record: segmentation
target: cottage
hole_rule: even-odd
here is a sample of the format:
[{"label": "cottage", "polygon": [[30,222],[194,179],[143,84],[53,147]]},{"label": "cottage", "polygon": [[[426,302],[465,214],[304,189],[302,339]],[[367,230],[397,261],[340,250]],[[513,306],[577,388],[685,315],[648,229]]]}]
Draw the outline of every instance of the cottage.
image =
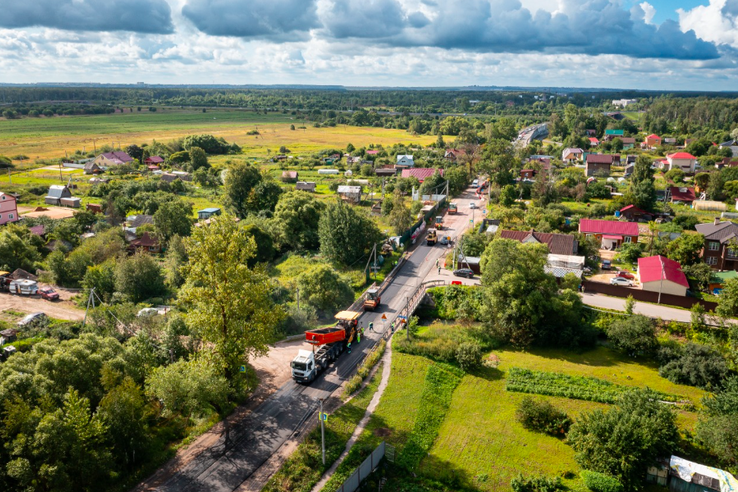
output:
[{"label": "cottage", "polygon": [[2,192],[0,192],[0,225],[2,225],[20,220],[17,209],[17,200],[15,196]]},{"label": "cottage", "polygon": [[520,171],[520,180],[532,180],[534,179],[537,172],[535,169],[524,169]]},{"label": "cottage", "polygon": [[671,203],[684,203],[690,205],[696,200],[695,189],[691,187],[669,187],[668,192],[671,197]]},{"label": "cottage", "polygon": [[447,149],[444,154],[444,158],[445,158],[453,162],[457,161],[459,157],[463,156],[466,152],[460,149],[455,149],[451,148],[453,149]]},{"label": "cottage", "polygon": [[316,188],[316,183],[314,182],[297,182],[296,185],[295,189],[298,190],[310,192],[315,192]]},{"label": "cottage", "polygon": [[728,141],[718,144],[720,149],[727,148],[731,149],[733,158],[734,157],[738,157],[738,142],[737,138],[732,140]]},{"label": "cottage", "polygon": [[696,164],[696,157],[686,152],[677,152],[679,153],[670,154],[666,156],[669,170],[674,169],[679,169],[686,173],[690,174],[694,173]]},{"label": "cottage", "polygon": [[376,176],[381,177],[391,177],[396,175],[398,170],[394,166],[390,165],[391,166],[384,166],[380,168],[376,168],[374,171]]},{"label": "cottage", "polygon": [[121,151],[114,151],[101,154],[96,157],[94,161],[101,169],[107,169],[111,167],[114,167],[132,163],[134,159],[125,152]]},{"label": "cottage", "polygon": [[658,146],[661,146],[662,142],[662,139],[658,135],[652,134],[646,137],[644,142],[643,142],[642,146],[649,149],[652,149]]},{"label": "cottage", "polygon": [[527,231],[502,230],[498,232],[498,237],[517,241],[526,244],[547,244],[550,254],[557,255],[576,255],[578,248],[578,242],[575,236],[566,234],[546,233],[537,232],[533,230]]},{"label": "cottage", "polygon": [[636,141],[634,137],[622,137],[621,140],[623,144],[623,150],[627,150],[631,149],[635,147]]},{"label": "cottage", "polygon": [[620,155],[588,154],[586,159],[585,168],[585,176],[605,176],[609,175],[611,171],[611,167],[613,163],[619,163],[620,159]]},{"label": "cottage", "polygon": [[203,220],[208,219],[213,216],[220,215],[221,215],[221,209],[216,207],[210,207],[212,208],[207,208],[199,211],[197,212],[198,216],[198,220]]},{"label": "cottage", "polygon": [[166,161],[165,160],[162,156],[154,155],[156,156],[152,156],[148,157],[144,160],[144,164],[148,166],[157,166],[157,168]]},{"label": "cottage", "polygon": [[590,146],[598,146],[600,142],[599,141],[596,137],[591,137],[588,139],[590,143]]},{"label": "cottage", "polygon": [[342,199],[351,203],[359,203],[361,200],[361,186],[356,186],[342,185],[338,187],[337,192]]},{"label": "cottage", "polygon": [[652,217],[649,213],[643,210],[638,208],[633,204],[627,206],[620,209],[620,217],[628,220],[629,221],[637,221],[640,219],[646,219]]},{"label": "cottage", "polygon": [[686,276],[683,272],[680,263],[659,255],[643,258],[639,258],[637,275],[642,286],[642,290],[680,296],[685,296],[689,285]]},{"label": "cottage", "polygon": [[696,224],[695,229],[705,237],[705,245],[702,252],[703,261],[714,269],[719,271],[730,270],[738,270],[738,224],[730,221],[721,221],[718,217],[712,223],[702,224]]},{"label": "cottage", "polygon": [[396,155],[396,166],[399,167],[410,168],[414,167],[414,155]]},{"label": "cottage", "polygon": [[628,222],[586,219],[581,219],[579,225],[579,232],[589,237],[593,236],[602,241],[600,246],[604,249],[614,250],[624,243],[637,243],[639,232],[638,224],[633,222]]},{"label": "cottage", "polygon": [[102,170],[99,165],[94,162],[95,161],[89,161],[91,162],[87,162],[84,166],[84,174],[98,174],[102,172]]},{"label": "cottage", "polygon": [[130,242],[127,249],[130,253],[134,253],[138,251],[145,251],[149,253],[161,253],[161,245],[154,235],[148,232],[144,232],[140,238],[135,239]]},{"label": "cottage", "polygon": [[411,169],[403,169],[401,176],[403,178],[415,177],[418,181],[422,183],[426,179],[433,176],[436,172],[442,177],[444,174],[444,169],[440,168],[413,168]]},{"label": "cottage", "polygon": [[287,183],[292,183],[297,182],[299,175],[300,174],[296,171],[283,171],[281,177],[281,181]]},{"label": "cottage", "polygon": [[45,203],[50,205],[65,206],[75,208],[79,208],[81,205],[81,200],[77,197],[73,197],[71,192],[67,186],[63,185],[51,185],[48,194],[45,198]]},{"label": "cottage", "polygon": [[580,148],[565,148],[562,152],[562,162],[572,164],[574,163],[583,161],[584,150]]}]

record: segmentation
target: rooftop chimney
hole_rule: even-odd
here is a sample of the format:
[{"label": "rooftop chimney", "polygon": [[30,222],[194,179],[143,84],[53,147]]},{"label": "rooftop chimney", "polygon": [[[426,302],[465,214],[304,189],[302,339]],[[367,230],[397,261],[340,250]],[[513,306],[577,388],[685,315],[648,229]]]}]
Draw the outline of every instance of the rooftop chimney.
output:
[{"label": "rooftop chimney", "polygon": [[720,223],[720,218],[718,217],[717,216],[714,220],[714,225],[719,225]]}]

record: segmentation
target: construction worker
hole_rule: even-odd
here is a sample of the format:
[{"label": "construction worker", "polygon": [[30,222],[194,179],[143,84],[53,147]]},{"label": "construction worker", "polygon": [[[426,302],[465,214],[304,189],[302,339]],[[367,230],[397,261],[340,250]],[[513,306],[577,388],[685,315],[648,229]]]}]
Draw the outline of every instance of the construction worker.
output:
[{"label": "construction worker", "polygon": [[370,332],[374,332],[373,326],[373,322],[370,322],[369,325],[369,330]]},{"label": "construction worker", "polygon": [[394,319],[391,323],[391,332],[394,333],[395,329],[395,323]]},{"label": "construction worker", "polygon": [[348,342],[347,345],[348,352],[350,355],[351,351],[351,342]]},{"label": "construction worker", "polygon": [[358,332],[357,330],[357,343],[360,343],[361,339],[361,332]]}]

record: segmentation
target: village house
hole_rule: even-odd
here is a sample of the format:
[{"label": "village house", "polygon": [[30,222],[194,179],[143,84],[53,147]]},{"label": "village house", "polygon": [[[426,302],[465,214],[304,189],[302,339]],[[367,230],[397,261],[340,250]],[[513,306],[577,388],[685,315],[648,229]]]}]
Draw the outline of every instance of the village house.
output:
[{"label": "village house", "polygon": [[620,217],[628,220],[629,221],[637,221],[640,219],[646,219],[651,217],[651,214],[631,204],[620,209]]},{"label": "village house", "polygon": [[622,138],[621,138],[623,145],[623,150],[629,150],[634,148],[636,143],[636,141],[634,137],[624,137]]},{"label": "village house", "polygon": [[646,137],[642,145],[645,149],[653,149],[662,145],[662,139],[658,135],[652,134]]},{"label": "village house", "polygon": [[101,169],[105,169],[131,163],[135,160],[125,152],[121,151],[114,151],[101,154],[96,157],[94,161]]},{"label": "village house", "polygon": [[148,157],[144,160],[144,164],[148,166],[157,166],[157,168],[161,166],[165,161],[166,160],[162,157],[157,155]]},{"label": "village house", "polygon": [[414,167],[414,155],[396,155],[396,167],[400,167],[409,168]]},{"label": "village house", "polygon": [[695,189],[691,187],[669,187],[668,192],[671,197],[671,203],[683,203],[687,205],[691,205],[696,199],[695,193]]},{"label": "village house", "polygon": [[18,221],[20,218],[17,209],[17,198],[4,192],[0,192],[0,225]]},{"label": "village house", "polygon": [[342,186],[338,186],[337,192],[341,199],[354,204],[358,204],[361,200],[361,186],[340,185]]},{"label": "village house", "polygon": [[721,221],[718,217],[712,223],[698,224],[694,228],[705,237],[705,244],[702,253],[703,261],[714,269],[719,271],[730,270],[738,270],[738,225],[730,221]]},{"label": "village house", "polygon": [[316,188],[316,183],[314,182],[302,182],[298,181],[296,184],[295,189],[297,190],[311,192],[315,192]]},{"label": "village house", "polygon": [[689,286],[686,276],[683,272],[679,263],[660,255],[638,259],[638,269],[637,274],[643,290],[647,291],[680,296],[686,296],[687,290]]},{"label": "village house", "polygon": [[499,238],[514,240],[526,244],[547,244],[550,254],[557,255],[576,255],[578,250],[578,242],[575,236],[567,234],[545,233],[537,232],[533,230],[525,231],[501,230],[497,232]]},{"label": "village house", "polygon": [[102,172],[102,170],[99,165],[94,162],[95,161],[90,161],[85,164],[83,170],[84,168],[84,174],[98,174]]},{"label": "village house", "polygon": [[599,141],[596,137],[591,137],[588,139],[590,143],[590,146],[598,146],[600,142]]},{"label": "village house", "polygon": [[155,254],[162,252],[161,245],[154,235],[144,231],[140,238],[135,239],[130,242],[127,248],[130,254],[140,251],[144,251]]},{"label": "village house", "polygon": [[726,142],[720,143],[719,146],[720,149],[726,148],[730,148],[732,152],[732,156],[734,157],[738,157],[738,140],[734,139]]},{"label": "village house", "polygon": [[45,203],[51,205],[72,207],[73,208],[79,208],[81,205],[81,200],[77,197],[73,197],[71,192],[67,186],[63,185],[51,185],[49,189],[48,194],[45,198]]},{"label": "village house", "polygon": [[679,169],[688,174],[693,174],[695,171],[696,161],[696,157],[686,152],[679,152],[677,153],[666,155],[666,160],[668,165],[668,169]]},{"label": "village house", "polygon": [[221,209],[216,207],[211,207],[200,210],[197,212],[198,216],[198,220],[203,220],[211,218],[212,216],[221,215]]},{"label": "village house", "polygon": [[620,159],[620,155],[588,154],[586,159],[585,168],[585,176],[605,176],[609,175],[611,171],[611,167],[613,163],[619,163]]},{"label": "village house", "polygon": [[520,172],[520,180],[533,180],[538,172],[534,169],[522,169]]},{"label": "village house", "polygon": [[621,140],[624,136],[624,130],[620,129],[606,129],[605,132],[605,136],[604,134],[603,140],[607,141],[611,141],[615,139],[616,138],[621,138]]},{"label": "village house", "polygon": [[444,175],[444,169],[440,168],[413,168],[411,169],[403,169],[401,176],[403,178],[415,177],[421,183],[426,179],[433,176],[437,171],[441,177]]},{"label": "village house", "polygon": [[137,233],[137,229],[143,225],[154,224],[153,215],[143,214],[136,215],[131,215],[127,217],[123,227],[125,231],[135,235]]},{"label": "village house", "polygon": [[562,162],[570,164],[583,161],[583,157],[584,153],[583,149],[579,148],[565,148],[562,152]]},{"label": "village house", "polygon": [[633,222],[629,222],[587,219],[581,219],[579,225],[579,232],[589,237],[593,236],[600,240],[602,249],[613,250],[625,243],[637,243],[639,232],[638,224]]},{"label": "village house", "polygon": [[459,149],[455,149],[451,148],[453,149],[447,149],[444,154],[444,158],[456,163],[458,158],[465,154],[464,150]]}]

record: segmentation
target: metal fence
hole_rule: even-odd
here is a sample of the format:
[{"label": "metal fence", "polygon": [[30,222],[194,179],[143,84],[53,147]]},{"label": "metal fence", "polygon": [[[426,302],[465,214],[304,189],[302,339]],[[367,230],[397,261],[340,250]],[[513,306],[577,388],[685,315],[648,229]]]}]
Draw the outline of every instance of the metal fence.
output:
[{"label": "metal fence", "polygon": [[359,489],[361,482],[369,476],[377,467],[382,459],[385,455],[389,456],[394,450],[391,446],[382,441],[379,445],[361,464],[354,472],[335,492],[354,492]]}]

